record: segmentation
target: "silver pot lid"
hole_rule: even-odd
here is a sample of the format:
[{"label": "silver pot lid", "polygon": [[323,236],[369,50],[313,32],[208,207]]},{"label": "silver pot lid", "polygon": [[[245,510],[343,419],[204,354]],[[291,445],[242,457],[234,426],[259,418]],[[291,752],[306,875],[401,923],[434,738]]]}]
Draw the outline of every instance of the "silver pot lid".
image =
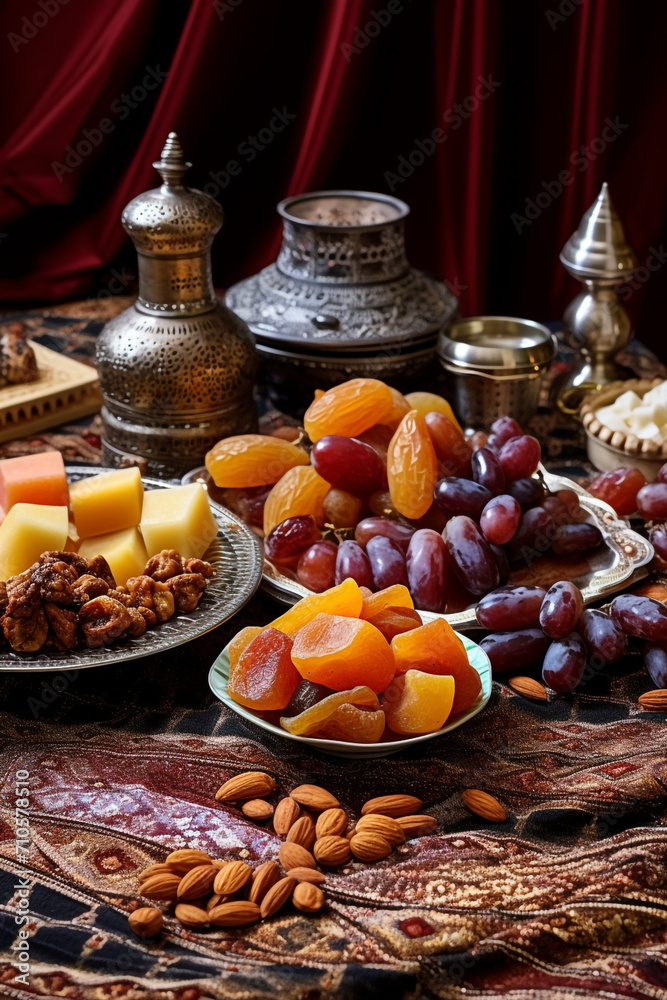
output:
[{"label": "silver pot lid", "polygon": [[443,362],[460,368],[479,369],[535,369],[552,361],[555,354],[555,340],[548,328],[536,322],[512,317],[494,316],[479,316],[464,319],[454,323],[448,331],[440,335],[438,343],[438,353]]},{"label": "silver pot lid", "polygon": [[578,228],[565,245],[560,255],[560,260],[570,274],[578,278],[625,280],[639,266],[636,256],[626,239],[622,223],[611,200],[607,183],[605,181],[596,200],[584,214]]}]

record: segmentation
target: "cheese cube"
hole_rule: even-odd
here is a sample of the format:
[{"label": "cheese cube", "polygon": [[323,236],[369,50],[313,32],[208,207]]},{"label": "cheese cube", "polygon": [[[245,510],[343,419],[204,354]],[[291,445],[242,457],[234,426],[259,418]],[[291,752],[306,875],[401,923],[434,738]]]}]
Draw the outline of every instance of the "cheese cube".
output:
[{"label": "cheese cube", "polygon": [[175,549],[185,558],[201,558],[217,534],[217,524],[210,508],[206,491],[199,482],[170,489],[150,490],[145,494],[143,512],[140,526],[149,558],[165,549]]},{"label": "cheese cube", "polygon": [[143,486],[139,469],[134,467],[93,476],[70,485],[70,497],[73,516],[79,536],[83,538],[105,534],[137,526],[141,519],[143,496]]},{"label": "cheese cube", "polygon": [[0,507],[6,513],[17,503],[24,503],[54,506],[67,506],[69,502],[68,491],[64,462],[61,453],[57,451],[48,451],[32,455],[0,460]]},{"label": "cheese cube", "polygon": [[79,547],[79,555],[89,560],[101,554],[108,562],[117,584],[124,585],[129,577],[142,575],[147,562],[146,550],[138,528],[132,527],[120,531],[88,538],[83,541]]},{"label": "cheese cube", "polygon": [[6,580],[11,576],[18,574],[29,568],[43,552],[51,550],[63,550],[68,536],[68,510],[66,506],[17,503],[11,508],[0,527],[0,580]]}]

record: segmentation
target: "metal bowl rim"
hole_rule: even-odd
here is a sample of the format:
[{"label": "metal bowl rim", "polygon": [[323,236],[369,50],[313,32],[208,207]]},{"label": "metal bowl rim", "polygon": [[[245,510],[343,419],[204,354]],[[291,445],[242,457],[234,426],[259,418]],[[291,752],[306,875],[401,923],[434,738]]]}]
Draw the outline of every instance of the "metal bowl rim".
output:
[{"label": "metal bowl rim", "polygon": [[[345,232],[374,231],[404,221],[410,213],[410,208],[406,203],[399,199],[383,193],[343,189],[304,192],[304,193],[287,197],[278,203],[276,210],[284,221],[311,229],[338,232]],[[379,202],[387,204],[397,209],[399,213],[395,218],[378,223],[339,226],[302,219],[290,213],[289,208],[299,202],[313,200],[320,198],[335,198],[337,197],[355,198]]]}]

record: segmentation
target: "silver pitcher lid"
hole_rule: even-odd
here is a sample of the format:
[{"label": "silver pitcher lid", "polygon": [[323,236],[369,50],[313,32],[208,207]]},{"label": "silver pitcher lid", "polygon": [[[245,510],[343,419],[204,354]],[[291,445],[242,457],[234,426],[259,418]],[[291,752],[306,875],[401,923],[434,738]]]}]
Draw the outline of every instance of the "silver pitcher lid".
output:
[{"label": "silver pitcher lid", "polygon": [[560,255],[560,260],[569,273],[579,278],[624,280],[639,266],[636,256],[626,239],[622,223],[611,200],[607,182],[604,182],[596,200],[584,214],[578,228],[565,245]]},{"label": "silver pitcher lid", "polygon": [[438,343],[438,354],[445,363],[461,368],[478,369],[502,369],[537,368],[552,361],[555,354],[554,338],[548,328],[536,322],[512,317],[494,316],[478,316],[464,319],[452,324],[447,332],[440,335]]}]

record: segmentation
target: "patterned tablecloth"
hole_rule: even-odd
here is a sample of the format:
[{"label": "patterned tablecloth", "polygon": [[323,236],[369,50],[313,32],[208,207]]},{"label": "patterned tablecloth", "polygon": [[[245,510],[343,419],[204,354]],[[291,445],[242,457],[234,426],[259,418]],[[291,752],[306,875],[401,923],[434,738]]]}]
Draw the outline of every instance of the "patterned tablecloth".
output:
[{"label": "patterned tablecloth", "polygon": [[[545,703],[529,702],[496,681],[488,709],[461,730],[396,756],[375,761],[339,760],[266,735],[222,707],[207,689],[207,671],[215,656],[238,628],[274,618],[277,605],[259,592],[236,618],[188,647],[149,660],[86,671],[0,679],[3,788],[0,822],[0,996],[87,998],[280,998],[304,1000],[367,998],[600,998],[667,997],[667,732],[664,715],[642,712],[636,698],[651,685],[637,657],[597,674],[578,693]],[[414,792],[440,822],[437,833],[402,845],[390,858],[373,865],[354,864],[327,877],[327,907],[314,919],[290,911],[248,929],[194,933],[169,920],[162,936],[142,943],[128,929],[127,914],[136,899],[136,872],[177,846],[201,847],[220,857],[275,858],[280,843],[271,831],[214,802],[214,792],[226,778],[246,769],[267,770],[283,792],[307,780],[326,786],[354,813],[369,796],[396,791]],[[43,343],[89,358],[106,308],[86,303],[57,312],[33,314],[25,321]],[[547,407],[532,424],[545,446],[550,467],[586,477],[580,430]],[[100,462],[99,429],[94,420],[0,448],[2,456],[56,445],[73,461]],[[460,793],[470,787],[492,791],[509,809],[507,822],[493,825],[468,813]],[[26,861],[16,861],[16,775],[23,786],[28,771],[30,843]],[[27,986],[17,979],[19,928],[27,928],[31,969]],[[642,375],[663,369],[636,345],[627,360]],[[557,379],[567,365],[566,353],[553,373]]]}]

